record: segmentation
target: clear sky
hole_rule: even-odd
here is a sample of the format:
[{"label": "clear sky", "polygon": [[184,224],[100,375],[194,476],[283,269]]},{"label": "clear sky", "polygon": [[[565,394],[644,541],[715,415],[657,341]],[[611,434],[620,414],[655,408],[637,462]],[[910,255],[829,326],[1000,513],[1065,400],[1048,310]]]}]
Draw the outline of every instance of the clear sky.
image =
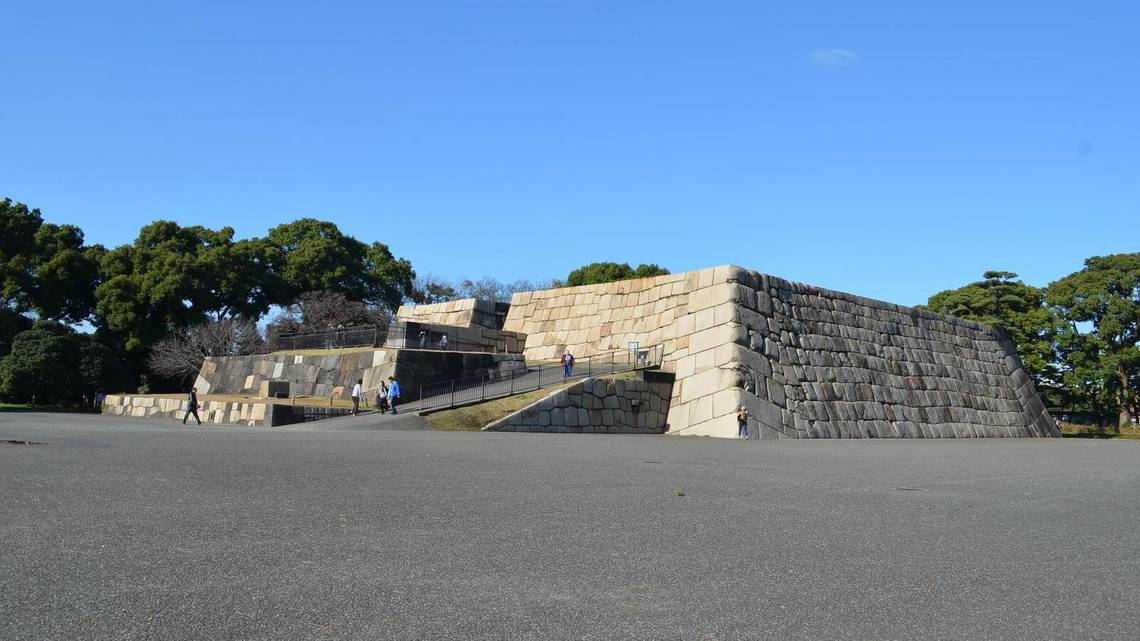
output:
[{"label": "clear sky", "polygon": [[729,262],[813,284],[908,304],[922,303],[932,292],[975,280],[985,268],[1007,269],[1041,285],[1075,270],[1088,255],[1136,251],[1140,202],[1140,3],[1127,1],[789,2],[242,2],[6,2],[0,10],[4,34],[0,58],[0,194],[40,208],[49,221],[79,223],[93,243],[130,243],[141,225],[161,217],[259,236],[276,224],[307,216],[331,220],[364,241],[380,240],[424,274],[535,278],[564,277],[571,267],[598,260],[660,263],[676,272]]}]

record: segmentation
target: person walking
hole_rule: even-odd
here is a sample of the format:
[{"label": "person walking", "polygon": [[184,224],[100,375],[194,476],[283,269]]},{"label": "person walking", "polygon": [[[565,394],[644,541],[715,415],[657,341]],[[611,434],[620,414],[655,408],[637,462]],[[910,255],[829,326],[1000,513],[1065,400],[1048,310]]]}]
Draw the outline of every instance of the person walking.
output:
[{"label": "person walking", "polygon": [[352,389],[351,395],[353,407],[352,412],[354,416],[358,415],[362,392],[362,379],[359,379],[354,385]]},{"label": "person walking", "polygon": [[422,349],[426,348],[428,337],[427,332],[422,329],[419,333],[419,347]]},{"label": "person walking", "polygon": [[377,391],[376,402],[377,407],[382,414],[388,409],[388,386],[382,381],[381,381],[379,390]]},{"label": "person walking", "polygon": [[571,377],[574,363],[574,358],[568,348],[561,358],[561,364],[564,369],[564,379]]},{"label": "person walking", "polygon": [[447,350],[448,346],[448,338],[445,333],[440,339],[439,346],[441,350]]},{"label": "person walking", "polygon": [[388,392],[388,400],[392,415],[397,415],[397,404],[400,394],[400,387],[398,382],[395,378],[390,376],[388,380],[390,381]]},{"label": "person walking", "polygon": [[189,393],[188,398],[188,403],[186,411],[182,420],[182,424],[186,425],[189,416],[193,415],[199,425],[203,424],[198,414],[197,410],[199,406],[198,399],[196,393],[196,388],[192,388]]},{"label": "person walking", "polygon": [[745,406],[741,405],[736,413],[736,417],[738,424],[738,438],[746,440],[749,440],[748,423],[749,414]]}]

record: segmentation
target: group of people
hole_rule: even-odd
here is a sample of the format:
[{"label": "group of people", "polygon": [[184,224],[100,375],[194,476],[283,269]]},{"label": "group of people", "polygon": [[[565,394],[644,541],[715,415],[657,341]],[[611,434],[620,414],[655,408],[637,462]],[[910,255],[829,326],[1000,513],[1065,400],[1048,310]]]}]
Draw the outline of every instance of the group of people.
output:
[{"label": "group of people", "polygon": [[[393,415],[397,414],[396,406],[401,394],[399,382],[395,378],[390,376],[386,382],[382,381],[376,395],[376,407],[383,413],[390,411]],[[200,426],[202,423],[198,413],[199,403],[197,395],[197,387],[188,391],[187,404],[182,423],[185,424],[192,415]],[[351,394],[353,407],[352,414],[358,415],[363,392],[362,387],[364,379],[358,379],[354,385]]]},{"label": "group of people", "polygon": [[[382,380],[375,396],[375,404],[381,413],[386,413],[390,410],[393,415],[397,414],[396,406],[401,393],[399,382],[394,377],[389,376],[387,382]],[[352,389],[353,415],[358,415],[360,403],[363,396],[363,379],[359,379]]]}]

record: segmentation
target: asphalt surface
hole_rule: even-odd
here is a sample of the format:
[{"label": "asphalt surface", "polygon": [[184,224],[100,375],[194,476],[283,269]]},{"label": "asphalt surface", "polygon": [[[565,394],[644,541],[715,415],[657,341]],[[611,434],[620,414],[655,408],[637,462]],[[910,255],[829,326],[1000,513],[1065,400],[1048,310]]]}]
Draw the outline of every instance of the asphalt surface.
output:
[{"label": "asphalt surface", "polygon": [[94,416],[0,413],[0,439],[37,440],[43,445],[0,444],[0,640],[51,639],[687,639],[1137,639],[1140,632],[1135,596],[1140,590],[1140,443],[1065,440],[745,442],[681,437],[423,432],[417,417],[358,417],[285,428],[198,427]]}]

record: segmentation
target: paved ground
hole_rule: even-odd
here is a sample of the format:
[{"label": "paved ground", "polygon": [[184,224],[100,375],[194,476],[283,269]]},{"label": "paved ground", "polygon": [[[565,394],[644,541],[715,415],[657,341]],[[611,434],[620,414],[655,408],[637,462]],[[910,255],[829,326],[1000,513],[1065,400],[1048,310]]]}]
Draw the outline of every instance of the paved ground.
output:
[{"label": "paved ground", "polygon": [[[1140,620],[1134,597],[1140,591],[1140,443],[1090,441],[737,442],[679,437],[440,433],[376,428],[375,416],[285,428],[186,427],[76,415],[0,414],[0,437],[43,441],[44,445],[0,445],[0,639],[1137,639]],[[416,428],[416,418],[386,419],[379,427]]]}]

